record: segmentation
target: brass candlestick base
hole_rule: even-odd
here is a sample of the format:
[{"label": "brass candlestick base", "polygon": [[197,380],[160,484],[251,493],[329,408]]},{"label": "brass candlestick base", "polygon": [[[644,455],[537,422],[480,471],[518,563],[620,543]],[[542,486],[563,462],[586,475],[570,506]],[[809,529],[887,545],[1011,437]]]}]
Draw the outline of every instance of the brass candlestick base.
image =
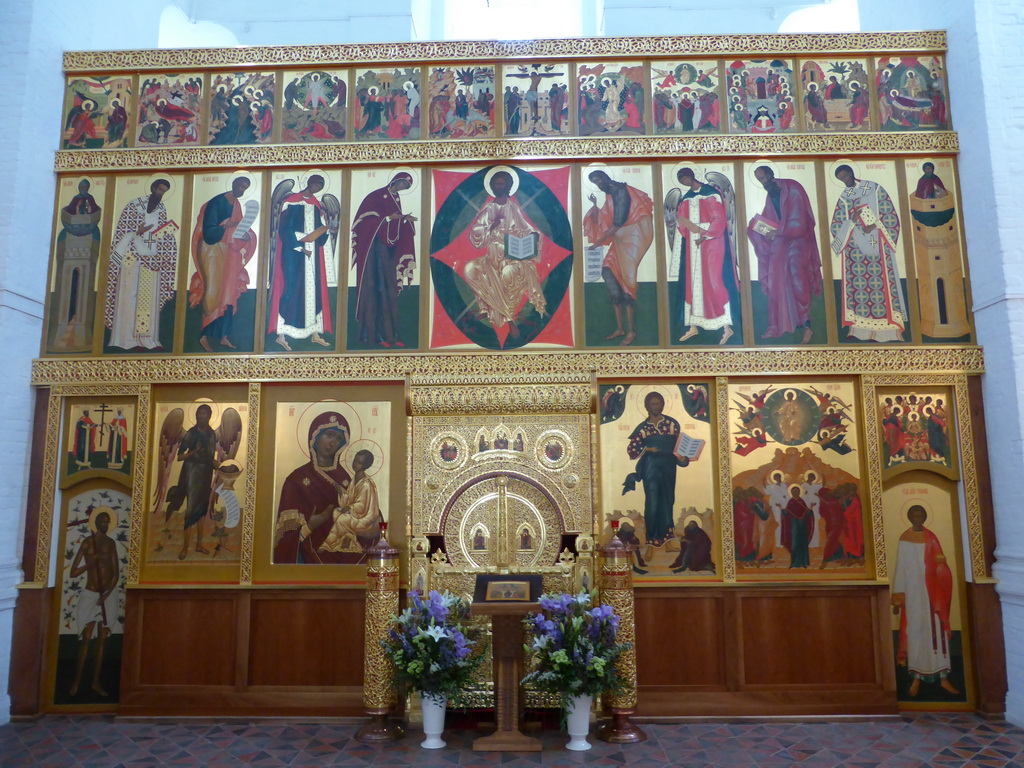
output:
[{"label": "brass candlestick base", "polygon": [[396,741],[402,738],[405,732],[400,723],[388,719],[388,711],[377,713],[368,713],[369,719],[360,727],[355,736],[357,741],[370,744]]},{"label": "brass candlestick base", "polygon": [[611,720],[602,724],[597,730],[596,737],[600,740],[612,743],[637,743],[646,741],[648,737],[644,731],[630,720],[633,710],[621,710],[613,708],[611,714]]}]

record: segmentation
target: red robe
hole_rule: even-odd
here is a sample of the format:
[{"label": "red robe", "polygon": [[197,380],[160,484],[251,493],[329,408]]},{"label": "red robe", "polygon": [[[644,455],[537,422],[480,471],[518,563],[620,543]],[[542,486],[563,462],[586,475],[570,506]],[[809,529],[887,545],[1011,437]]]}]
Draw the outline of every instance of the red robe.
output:
[{"label": "red robe", "polygon": [[860,558],[864,556],[864,542],[862,512],[859,496],[853,496],[845,510],[845,525],[842,535],[842,545],[847,555],[852,558]]}]

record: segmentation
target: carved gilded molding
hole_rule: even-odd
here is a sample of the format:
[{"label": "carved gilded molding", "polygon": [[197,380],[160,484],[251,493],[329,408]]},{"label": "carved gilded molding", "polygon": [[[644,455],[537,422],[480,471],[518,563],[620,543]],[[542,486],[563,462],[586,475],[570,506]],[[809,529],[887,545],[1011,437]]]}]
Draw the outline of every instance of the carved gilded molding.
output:
[{"label": "carved gilded molding", "polygon": [[589,384],[548,385],[498,385],[467,387],[413,386],[410,392],[411,415],[488,414],[562,413],[591,413],[591,388]]},{"label": "carved gilded molding", "polygon": [[250,383],[248,394],[248,421],[246,459],[247,476],[245,490],[245,500],[242,512],[242,530],[240,583],[249,585],[252,581],[256,500],[258,457],[258,445],[261,386],[257,383]]},{"label": "carved gilded molding", "polygon": [[597,378],[681,376],[735,376],[786,373],[808,375],[908,374],[917,381],[927,373],[984,374],[983,349],[973,346],[930,346],[897,348],[876,346],[863,348],[720,349],[557,352],[442,354],[248,356],[192,357],[111,357],[34,359],[31,378],[34,386],[65,386],[69,394],[87,393],[86,388],[114,380],[142,383],[347,381],[352,380],[403,380],[410,374],[415,386],[486,384],[582,383]]},{"label": "carved gilded molding", "polygon": [[[729,410],[728,379],[721,377],[716,379],[715,398],[718,430],[717,437],[718,444],[719,510],[733,510],[731,451],[728,449],[731,444],[730,433],[731,419]],[[736,582],[735,541],[734,517],[731,513],[720,514],[722,579],[725,583]]]},{"label": "carved gilded molding", "polygon": [[54,517],[56,513],[54,502],[58,470],[58,445],[62,427],[61,422],[62,398],[56,390],[51,390],[48,401],[46,423],[46,437],[41,485],[35,566],[33,578],[34,582],[44,585],[48,584],[51,543]]},{"label": "carved gilded molding", "polygon": [[598,138],[512,139],[449,141],[407,141],[401,142],[227,146],[92,150],[64,150],[56,152],[54,168],[57,173],[144,170],[187,170],[248,167],[356,165],[370,163],[418,163],[468,161],[480,162],[591,159],[708,155],[736,156],[815,155],[856,155],[957,154],[960,148],[956,131],[908,132],[666,136],[613,136]]},{"label": "carved gilded molding", "polygon": [[138,399],[136,423],[135,454],[138,458],[135,462],[133,484],[131,522],[129,537],[129,558],[127,584],[138,584],[144,545],[143,540],[144,516],[146,505],[146,484],[151,396],[151,390],[148,385],[138,388]]},{"label": "carved gilded molding", "polygon": [[957,406],[956,416],[959,435],[960,453],[971,559],[972,572],[974,579],[982,579],[991,575],[986,572],[985,555],[980,501],[978,488],[976,460],[967,381],[966,376],[956,376],[954,390]]},{"label": "carved gilded molding", "polygon": [[877,33],[698,35],[651,37],[610,37],[507,41],[441,41],[321,45],[106,51],[69,51],[63,55],[64,72],[177,70],[184,68],[266,68],[278,66],[327,66],[380,62],[425,62],[439,60],[504,60],[508,59],[643,56],[659,57],[828,54],[943,51],[948,47],[944,30]]},{"label": "carved gilded molding", "polygon": [[866,436],[867,468],[870,514],[876,578],[880,580],[888,580],[888,570],[884,528],[881,443],[877,410],[876,377],[864,377],[862,381],[862,407]]}]

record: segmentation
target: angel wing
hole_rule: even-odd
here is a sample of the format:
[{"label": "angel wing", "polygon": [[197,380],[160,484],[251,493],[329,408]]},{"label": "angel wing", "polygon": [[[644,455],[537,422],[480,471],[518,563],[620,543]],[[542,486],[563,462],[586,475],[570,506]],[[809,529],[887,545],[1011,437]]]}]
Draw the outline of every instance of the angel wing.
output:
[{"label": "angel wing", "polygon": [[336,276],[337,242],[339,237],[341,217],[341,205],[339,199],[332,194],[323,194],[320,200],[324,218],[324,223],[328,228],[330,236],[331,248],[325,264],[328,284],[337,283]]},{"label": "angel wing", "polygon": [[831,395],[830,398],[833,402],[841,406],[844,411],[850,409],[848,408],[852,407],[836,395]]},{"label": "angel wing", "polygon": [[242,421],[238,412],[233,407],[225,409],[220,421],[220,426],[215,430],[217,460],[221,462],[227,460],[235,458],[239,449],[242,431]]},{"label": "angel wing", "polygon": [[167,413],[160,430],[158,454],[158,475],[151,512],[157,512],[164,505],[168,494],[171,472],[181,441],[185,435],[184,424],[184,409],[176,408]]},{"label": "angel wing", "polygon": [[293,191],[295,184],[295,180],[290,178],[281,181],[275,188],[272,194],[271,203],[270,248],[270,267],[267,280],[268,286],[272,285],[276,259],[276,250],[279,237],[279,230],[284,200]]},{"label": "angel wing", "polygon": [[677,211],[679,203],[682,197],[682,191],[678,188],[673,188],[667,194],[664,200],[664,219],[666,226],[668,237],[670,255],[669,258],[671,262],[671,255],[674,251],[674,245],[677,228]]},{"label": "angel wing", "polygon": [[[734,270],[736,269],[737,257],[736,195],[734,188],[729,178],[720,172],[710,171],[705,174],[706,182],[717,190],[722,196],[727,215],[727,234]],[[737,273],[735,283],[738,291],[740,285]]]}]

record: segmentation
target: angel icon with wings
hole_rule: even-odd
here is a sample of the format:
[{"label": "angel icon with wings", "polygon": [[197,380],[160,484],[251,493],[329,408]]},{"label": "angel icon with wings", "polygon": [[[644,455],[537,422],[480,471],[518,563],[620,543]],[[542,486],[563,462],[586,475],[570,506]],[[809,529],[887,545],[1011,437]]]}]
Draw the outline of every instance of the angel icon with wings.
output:
[{"label": "angel icon with wings", "polygon": [[[323,347],[330,347],[331,343],[321,334],[333,332],[331,309],[327,287],[337,284],[334,255],[340,226],[341,206],[337,197],[332,194],[317,195],[325,188],[324,176],[311,173],[301,191],[294,193],[295,179],[284,179],[274,189],[271,202],[271,254],[268,323],[268,334],[275,337],[275,343],[286,351],[293,351],[287,339],[304,340]],[[324,249],[329,237],[330,251]]]},{"label": "angel icon with wings", "polygon": [[[213,536],[221,538],[225,528],[234,528],[240,523],[240,508],[232,486],[241,470],[234,461],[241,443],[242,423],[240,414],[232,407],[224,408],[217,428],[210,425],[214,410],[209,403],[201,402],[195,410],[195,425],[185,430],[185,410],[179,407],[171,410],[164,419],[160,432],[157,462],[157,481],[152,510],[153,514],[163,510],[166,523],[184,507],[182,526],[182,547],[176,558],[183,561],[189,556],[192,528],[196,531],[195,552],[201,555],[210,555],[203,543],[205,521],[209,518],[215,527]],[[176,463],[181,462],[176,484],[171,486]],[[217,554],[220,548],[218,543],[213,554]]]},{"label": "angel icon with wings", "polygon": [[[699,180],[694,169],[684,167],[677,172],[677,180],[683,187],[670,190],[664,199],[664,213],[671,255],[669,279],[679,277],[672,327],[687,327],[678,341],[685,342],[697,336],[700,330],[722,331],[718,344],[726,344],[733,334],[733,316],[739,312],[739,281],[735,262],[736,244],[735,194],[732,184],[724,174],[716,172],[705,173],[706,183]],[[683,235],[679,255],[675,253],[675,231]]]}]

